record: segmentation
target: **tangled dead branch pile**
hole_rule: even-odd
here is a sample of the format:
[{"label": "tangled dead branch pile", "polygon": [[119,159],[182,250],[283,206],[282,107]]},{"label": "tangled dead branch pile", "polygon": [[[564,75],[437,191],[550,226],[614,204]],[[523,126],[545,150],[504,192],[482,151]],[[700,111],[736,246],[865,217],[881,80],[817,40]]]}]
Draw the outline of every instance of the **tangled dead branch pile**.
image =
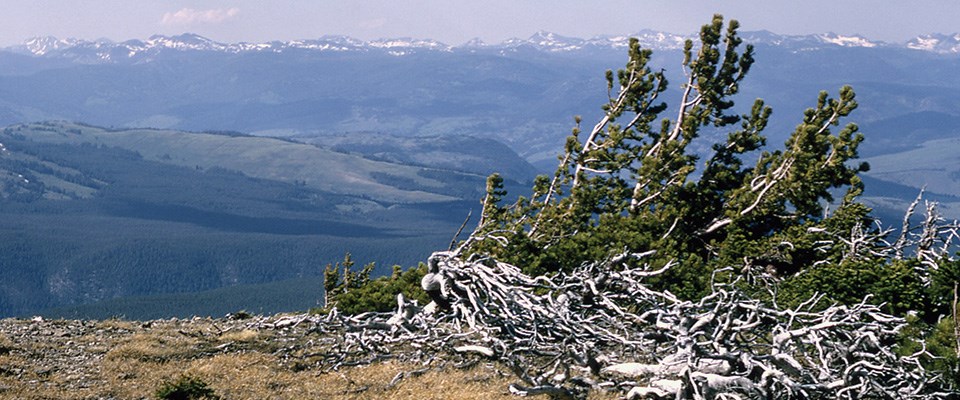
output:
[{"label": "tangled dead branch pile", "polygon": [[713,293],[696,302],[680,300],[668,293],[654,291],[644,286],[643,279],[663,271],[615,268],[615,261],[592,264],[552,280],[532,279],[521,274],[515,267],[487,260],[470,262],[448,257],[441,272],[453,278],[459,309],[455,314],[476,331],[504,358],[513,362],[529,354],[548,355],[556,359],[552,368],[541,368],[539,374],[522,371],[518,375],[531,386],[585,384],[625,388],[633,386],[630,397],[713,398],[734,394],[749,398],[862,398],[866,397],[933,398],[949,394],[938,389],[939,377],[924,371],[918,360],[921,354],[900,357],[891,351],[904,320],[884,314],[878,307],[865,302],[852,306],[821,304],[824,296],[818,296],[793,309],[783,309],[749,298],[734,285],[715,284]]},{"label": "tangled dead branch pile", "polygon": [[[314,318],[317,329],[346,332],[333,347],[333,365],[390,355],[399,348],[416,349],[403,355],[425,361],[474,354],[508,365],[523,383],[510,388],[516,394],[548,394],[556,398],[580,398],[587,388],[623,391],[630,398],[720,399],[948,398],[956,395],[943,377],[924,368],[925,349],[907,355],[895,353],[905,320],[885,313],[868,298],[856,304],[833,304],[819,294],[791,308],[778,305],[776,293],[763,282],[776,282],[778,275],[831,271],[843,276],[845,263],[878,266],[896,262],[910,265],[927,287],[959,237],[957,224],[944,224],[932,202],[920,227],[909,225],[920,198],[909,209],[900,235],[893,244],[885,241],[893,232],[870,226],[869,208],[855,201],[864,189],[859,175],[868,165],[852,165],[863,137],[853,123],[831,133],[858,105],[852,87],[843,87],[835,100],[823,91],[781,150],[761,153],[754,167],[746,167],[739,157],[765,147],[763,132],[772,110],[758,99],[747,115],[732,114],[732,99],[753,62],[752,45],[739,52],[738,22],[732,20],[724,31],[722,15],[701,29],[699,48],[690,40],[683,45],[685,79],[675,121],[659,117],[668,107],[658,99],[667,88],[663,72],[649,68],[650,52],[631,39],[626,68],[605,73],[609,98],[604,116],[585,137],[580,137],[580,118],[564,147],[565,152],[553,178],[537,178],[532,195],[504,208],[502,178],[490,176],[479,226],[458,250],[433,253],[422,286],[433,301],[423,309],[399,295],[396,313]],[[734,128],[702,169],[687,148],[705,126]],[[526,261],[551,259],[550,276],[531,276],[503,260]],[[644,283],[666,271],[680,278],[674,294]],[[824,207],[841,188],[847,188],[837,210],[830,214]],[[605,259],[611,247],[633,249]],[[703,271],[713,271],[715,278],[704,284]],[[763,300],[749,294],[772,290]],[[771,261],[763,272],[753,262]],[[909,252],[918,262],[905,263]],[[797,258],[780,249],[797,250]]]},{"label": "tangled dead branch pile", "polygon": [[323,364],[335,367],[399,357],[420,361],[451,360],[462,362],[471,355],[501,362],[510,367],[523,384],[510,387],[515,394],[549,394],[557,398],[581,398],[588,388],[628,392],[628,398],[678,398],[701,399],[738,398],[786,399],[881,398],[926,399],[952,396],[939,376],[925,370],[919,362],[922,353],[900,356],[892,351],[905,320],[888,315],[866,301],[852,306],[827,305],[820,295],[791,310],[750,298],[734,284],[714,284],[713,293],[697,301],[688,301],[648,288],[642,281],[664,271],[625,267],[617,261],[644,254],[624,254],[601,263],[588,264],[575,271],[552,278],[527,276],[514,266],[489,259],[463,259],[450,252],[435,252],[430,259],[435,268],[423,281],[439,280],[442,297],[450,302],[445,310],[432,303],[424,309],[400,296],[395,314],[372,313],[344,317],[335,311],[324,317],[301,317],[277,322],[277,327],[309,321],[320,331],[342,331]]},{"label": "tangled dead branch pile", "polygon": [[[625,393],[628,399],[851,399],[874,398],[909,399],[950,399],[959,396],[943,373],[927,369],[922,361],[934,357],[923,346],[912,354],[898,353],[905,320],[885,312],[869,298],[847,305],[832,303],[821,293],[793,307],[779,306],[775,289],[779,278],[747,266],[714,270],[710,293],[697,300],[687,300],[645,284],[678,265],[672,262],[655,271],[645,267],[657,252],[624,253],[553,276],[529,276],[516,266],[479,254],[463,256],[468,245],[484,239],[478,228],[458,249],[433,253],[428,260],[429,270],[421,285],[434,301],[424,307],[399,295],[396,312],[345,316],[333,309],[328,315],[290,317],[273,323],[274,329],[307,323],[323,335],[326,350],[310,357],[320,356],[319,364],[330,369],[391,359],[420,362],[426,367],[440,365],[469,365],[485,359],[508,367],[522,383],[509,387],[517,395],[547,394],[555,398],[581,398],[591,389]],[[908,211],[897,239],[887,242],[895,231],[857,225],[849,232],[816,231],[825,238],[818,242],[828,250],[839,247],[847,261],[919,260],[920,277],[927,282],[938,267],[953,262],[949,255],[956,247],[958,224],[941,219],[934,203],[926,203],[926,215],[916,227],[912,223],[919,197]],[[765,289],[769,292],[762,299],[750,294]],[[394,383],[407,375],[398,374]]]}]

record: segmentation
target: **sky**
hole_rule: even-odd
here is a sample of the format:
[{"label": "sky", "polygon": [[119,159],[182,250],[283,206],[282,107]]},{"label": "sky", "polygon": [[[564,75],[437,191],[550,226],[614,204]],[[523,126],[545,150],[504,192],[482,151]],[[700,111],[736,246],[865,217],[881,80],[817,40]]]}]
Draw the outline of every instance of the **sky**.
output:
[{"label": "sky", "polygon": [[649,29],[681,34],[694,33],[716,13],[739,20],[743,31],[762,30],[794,35],[831,32],[844,35],[860,34],[870,39],[900,43],[922,34],[960,32],[960,2],[952,0],[580,0],[280,0],[36,0],[32,1],[4,1],[0,9],[0,46],[16,45],[32,37],[47,36],[93,40],[104,38],[114,40],[145,39],[154,34],[172,35],[191,32],[222,42],[256,42],[318,38],[325,35],[347,35],[363,40],[405,37],[437,40],[452,45],[461,44],[473,38],[479,38],[488,43],[497,43],[512,37],[526,38],[541,30],[568,36],[587,38],[600,35],[623,35]]}]

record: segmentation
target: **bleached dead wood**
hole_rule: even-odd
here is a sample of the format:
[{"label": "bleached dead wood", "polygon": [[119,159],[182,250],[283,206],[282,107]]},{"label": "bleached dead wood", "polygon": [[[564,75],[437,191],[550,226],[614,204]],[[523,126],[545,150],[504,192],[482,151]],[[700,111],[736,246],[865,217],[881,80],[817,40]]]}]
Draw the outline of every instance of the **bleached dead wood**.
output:
[{"label": "bleached dead wood", "polygon": [[525,387],[521,385],[513,384],[509,386],[510,393],[520,396],[526,396],[547,395],[554,399],[572,400],[576,397],[565,388],[549,385],[544,385],[533,387]]},{"label": "bleached dead wood", "polygon": [[459,346],[454,348],[455,351],[461,353],[473,353],[482,355],[488,358],[494,358],[495,354],[494,350],[488,347],[475,345],[465,345],[463,346]]},{"label": "bleached dead wood", "polygon": [[886,397],[909,399],[946,398],[948,391],[939,377],[923,369],[917,359],[923,355],[897,356],[891,348],[904,321],[867,302],[847,306],[826,304],[820,295],[790,310],[752,299],[732,285],[715,284],[713,293],[697,301],[688,301],[648,288],[642,281],[656,272],[605,262],[584,265],[575,271],[550,278],[526,276],[515,266],[483,258],[464,260],[444,251],[436,254],[436,272],[451,288],[444,293],[451,306],[434,314],[414,313],[418,308],[400,296],[396,312],[345,316],[335,311],[326,316],[285,317],[264,325],[278,329],[311,322],[322,332],[343,332],[319,364],[330,370],[394,357],[427,363],[448,361],[459,362],[478,357],[508,365],[523,384],[513,387],[514,393],[574,398],[583,396],[586,388],[629,391],[628,398],[730,398],[815,399]]},{"label": "bleached dead wood", "polygon": [[[619,391],[629,398],[712,399],[850,399],[859,398],[946,399],[953,394],[945,379],[921,367],[925,351],[899,356],[894,349],[905,320],[885,313],[868,299],[853,305],[829,304],[821,294],[791,309],[752,298],[733,284],[714,283],[710,294],[693,302],[648,287],[643,281],[668,270],[673,263],[658,269],[628,267],[624,260],[640,261],[654,253],[625,253],[551,277],[526,276],[519,267],[483,257],[463,258],[459,250],[434,253],[429,260],[430,271],[423,288],[432,291],[445,306],[426,313],[416,303],[399,296],[396,312],[345,316],[334,310],[325,316],[290,316],[255,323],[268,329],[291,329],[313,324],[310,332],[322,332],[326,352],[300,356],[319,360],[318,365],[327,370],[388,359],[415,361],[427,366],[451,362],[457,365],[492,361],[509,368],[521,383],[510,388],[515,394],[547,394],[557,398],[580,398],[588,388]],[[825,239],[846,246],[845,257],[915,255],[935,265],[947,259],[944,244],[956,239],[956,224],[944,223],[930,206],[919,228],[908,227],[893,244],[883,244],[883,230],[860,227],[844,234],[817,230]]]}]

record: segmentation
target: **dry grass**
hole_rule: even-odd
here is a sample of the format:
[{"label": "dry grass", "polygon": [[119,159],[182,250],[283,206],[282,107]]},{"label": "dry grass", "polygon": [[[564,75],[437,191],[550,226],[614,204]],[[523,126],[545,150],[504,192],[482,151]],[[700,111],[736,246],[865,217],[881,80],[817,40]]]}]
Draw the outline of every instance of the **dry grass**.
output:
[{"label": "dry grass", "polygon": [[378,398],[403,399],[491,399],[511,397],[505,390],[511,381],[494,370],[482,367],[466,371],[447,370],[429,372],[423,375],[402,380],[395,387],[388,387],[391,381],[398,373],[418,368],[413,365],[405,365],[391,362],[355,367],[336,372],[320,373],[308,370],[296,372],[280,366],[272,357],[256,354],[248,355],[225,355],[192,363],[185,373],[202,378],[224,398],[243,399],[281,398],[290,399],[309,398],[342,399]]},{"label": "dry grass", "polygon": [[100,390],[69,392],[57,390],[40,390],[40,398],[73,398],[78,399],[90,397],[143,398],[153,397],[157,388],[184,375],[200,378],[223,399],[301,399],[308,398],[341,399],[498,399],[513,398],[507,391],[508,384],[515,382],[509,376],[491,366],[480,366],[467,370],[446,369],[430,371],[420,376],[403,379],[392,388],[388,385],[398,373],[423,368],[419,366],[390,362],[347,368],[340,371],[324,372],[313,370],[296,371],[284,365],[275,356],[258,353],[237,354],[223,354],[182,362],[160,362],[153,360],[146,361],[137,356],[130,358],[113,357],[104,361],[101,374],[104,384]]},{"label": "dry grass", "polygon": [[253,342],[261,338],[261,336],[259,332],[249,329],[243,329],[243,330],[224,333],[221,337],[221,340],[228,342]]},{"label": "dry grass", "polygon": [[[39,327],[29,321],[0,320],[0,399],[154,399],[158,388],[185,375],[201,379],[223,399],[298,399],[311,398],[334,399],[499,399],[516,398],[508,393],[508,386],[516,381],[506,369],[494,363],[480,363],[468,369],[459,369],[449,365],[426,365],[432,368],[419,375],[407,375],[392,387],[390,383],[399,373],[424,370],[424,365],[389,361],[331,371],[320,359],[304,355],[323,351],[319,335],[302,332],[251,328],[239,322],[203,320],[183,321],[156,321],[149,324],[115,320],[83,324],[83,329],[73,328],[66,322],[47,321]],[[592,393],[591,398],[611,399],[619,397],[614,394]],[[277,351],[285,346],[298,347],[298,351]],[[49,330],[58,334],[35,335]]]},{"label": "dry grass", "polygon": [[118,331],[133,331],[142,328],[141,323],[134,321],[115,319],[110,319],[99,322],[98,325],[101,329],[113,330]]},{"label": "dry grass", "polygon": [[108,352],[106,356],[106,360],[127,359],[133,359],[143,361],[163,362],[186,359],[194,356],[198,353],[200,341],[195,338],[173,335],[175,336],[151,333],[139,333],[134,335]]}]

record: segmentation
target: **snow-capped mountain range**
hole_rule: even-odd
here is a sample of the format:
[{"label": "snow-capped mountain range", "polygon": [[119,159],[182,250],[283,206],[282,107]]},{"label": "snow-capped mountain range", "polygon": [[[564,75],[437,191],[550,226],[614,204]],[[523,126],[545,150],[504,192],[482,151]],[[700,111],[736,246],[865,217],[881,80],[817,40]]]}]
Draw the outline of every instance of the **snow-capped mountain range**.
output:
[{"label": "snow-capped mountain range", "polygon": [[[659,50],[681,49],[686,40],[694,36],[645,30],[631,35],[615,36],[600,36],[588,39],[569,37],[541,31],[526,39],[517,38],[509,39],[498,44],[487,44],[477,38],[457,46],[427,39],[400,38],[365,41],[345,36],[325,36],[317,39],[252,43],[222,43],[191,33],[173,36],[156,35],[144,40],[130,40],[119,42],[107,40],[60,39],[53,37],[35,37],[18,46],[10,47],[5,50],[43,57],[61,57],[83,62],[115,62],[126,59],[147,59],[164,50],[195,51],[212,51],[230,53],[263,52],[281,52],[301,50],[336,52],[384,52],[391,55],[400,56],[422,52],[488,51],[506,53],[528,50],[558,53],[591,50],[619,49],[627,46],[630,37],[637,37],[643,47]],[[760,45],[783,46],[798,50],[809,50],[832,46],[873,48],[879,47],[912,49],[943,54],[960,54],[960,34],[947,35],[939,34],[924,35],[900,44],[875,41],[859,36],[847,36],[830,33],[813,35],[781,35],[766,31],[754,31],[741,34],[746,42]]]}]

